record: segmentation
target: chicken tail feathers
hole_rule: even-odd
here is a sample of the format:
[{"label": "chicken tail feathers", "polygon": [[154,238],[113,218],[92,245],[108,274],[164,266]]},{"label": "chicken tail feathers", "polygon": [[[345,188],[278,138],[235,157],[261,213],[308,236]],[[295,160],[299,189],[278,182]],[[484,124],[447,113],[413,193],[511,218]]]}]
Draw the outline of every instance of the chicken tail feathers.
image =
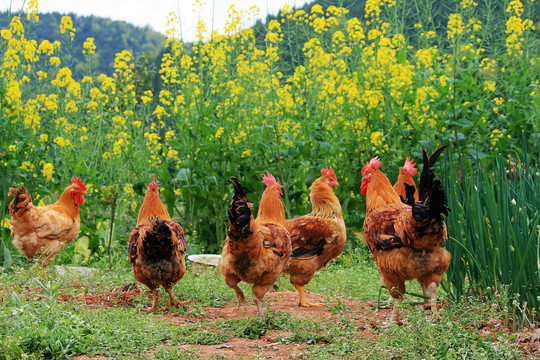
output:
[{"label": "chicken tail feathers", "polygon": [[228,210],[229,224],[229,229],[228,233],[234,237],[234,235],[244,238],[252,233],[250,226],[252,217],[250,205],[247,201],[246,196],[246,191],[234,176],[229,179],[234,184],[234,195]]},{"label": "chicken tail feathers", "polygon": [[323,253],[325,247],[321,246],[314,248],[310,249],[302,247],[298,247],[293,249],[291,256],[291,258],[300,259],[310,259],[314,257],[319,256]]},{"label": "chicken tail feathers", "polygon": [[175,245],[173,236],[175,236],[166,220],[159,218],[154,218],[150,220],[146,234],[142,240],[143,247],[148,259],[161,259],[173,253]]},{"label": "chicken tail feathers", "polygon": [[402,202],[412,207],[415,202],[414,195],[416,191],[415,187],[412,185],[406,183],[404,184],[405,188],[406,198],[404,199],[400,194],[400,198]]},{"label": "chicken tail feathers", "polygon": [[[420,180],[419,189],[419,201],[425,205],[427,209],[416,205],[416,216],[425,217],[423,216],[435,217],[441,214],[447,216],[449,211],[447,197],[440,179],[436,179],[432,168],[436,161],[448,145],[445,145],[434,151],[429,157],[425,148],[423,151],[423,168]],[[413,216],[415,211],[415,207],[413,207]]]},{"label": "chicken tail feathers", "polygon": [[9,214],[12,218],[15,217],[19,217],[23,215],[30,207],[32,203],[32,199],[30,194],[24,186],[20,186],[19,188],[10,188],[7,196],[13,195],[14,198],[9,205]]}]

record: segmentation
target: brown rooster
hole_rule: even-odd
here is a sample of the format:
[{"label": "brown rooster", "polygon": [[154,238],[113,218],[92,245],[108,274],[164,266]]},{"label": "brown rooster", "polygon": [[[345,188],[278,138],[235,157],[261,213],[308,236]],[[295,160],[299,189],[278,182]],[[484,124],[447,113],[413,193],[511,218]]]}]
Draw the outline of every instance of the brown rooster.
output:
[{"label": "brown rooster", "polygon": [[37,261],[44,267],[48,265],[63,248],[77,238],[80,230],[80,224],[79,205],[83,204],[86,187],[78,177],[72,177],[72,183],[63,192],[60,197],[54,204],[38,207],[34,206],[30,194],[24,186],[17,188],[10,188],[8,195],[13,195],[14,197],[9,206],[10,223],[14,246],[23,251],[29,260],[34,257],[38,257]]},{"label": "brown rooster", "polygon": [[325,267],[332,260],[340,256],[346,244],[346,229],[342,214],[341,204],[331,188],[338,185],[337,177],[332,169],[321,169],[321,177],[315,180],[310,188],[310,198],[313,210],[307,215],[286,221],[286,227],[290,234],[293,249],[291,257],[285,266],[283,272],[290,275],[290,280],[297,290],[299,295],[299,306],[308,307],[324,305],[308,303],[303,287],[308,284],[318,270]]},{"label": "brown rooster", "polygon": [[[441,246],[448,237],[444,217],[448,214],[447,199],[440,179],[435,180],[432,167],[446,146],[442,146],[429,157],[426,151],[423,152],[423,169],[420,182],[420,201],[411,206],[401,202],[388,179],[380,170],[381,162],[376,157],[362,168],[362,194],[366,195],[366,216],[363,227],[365,240],[376,261],[382,282],[387,286],[393,299],[402,300],[405,292],[405,280],[418,279],[425,296],[429,292],[433,312],[436,313],[436,289],[449,266],[451,257],[450,253]],[[395,321],[397,317],[395,307],[390,321]]]},{"label": "brown rooster", "polygon": [[282,192],[281,186],[268,171],[263,181],[267,187],[263,193],[256,220],[251,213],[251,204],[247,202],[245,190],[235,177],[230,178],[234,186],[234,195],[228,210],[229,226],[228,235],[225,241],[219,268],[224,277],[226,284],[235,291],[239,306],[246,303],[245,297],[238,284],[240,280],[253,285],[252,292],[254,301],[258,309],[258,314],[262,313],[262,302],[265,295],[272,287],[282,271],[284,265],[291,255],[291,243],[288,231],[285,228],[285,214],[283,205],[281,200]]},{"label": "brown rooster", "polygon": [[413,187],[414,191],[413,197],[415,202],[419,202],[419,197],[415,182],[414,181],[413,176],[415,176],[417,172],[414,161],[409,156],[405,161],[404,166],[400,170],[398,178],[394,186],[394,189],[401,198],[403,202],[407,202],[407,196],[405,183]]},{"label": "brown rooster", "polygon": [[179,307],[190,302],[188,301],[179,301],[172,292],[172,287],[186,274],[185,254],[187,247],[182,226],[172,221],[167,209],[160,199],[158,186],[155,182],[154,174],[152,177],[152,182],[148,185],[144,200],[140,209],[136,226],[129,235],[128,252],[135,279],[144,284],[153,292],[153,305],[143,311],[151,311],[157,308],[158,300],[158,289],[161,284],[170,296],[169,306]]}]

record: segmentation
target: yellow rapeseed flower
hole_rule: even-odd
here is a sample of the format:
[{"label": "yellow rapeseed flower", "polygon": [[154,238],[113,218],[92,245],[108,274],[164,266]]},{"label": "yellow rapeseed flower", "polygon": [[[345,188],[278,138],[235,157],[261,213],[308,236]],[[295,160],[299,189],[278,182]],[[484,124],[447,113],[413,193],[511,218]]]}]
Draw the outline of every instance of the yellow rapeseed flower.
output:
[{"label": "yellow rapeseed flower", "polygon": [[167,154],[167,158],[172,159],[173,159],[177,158],[179,153],[175,150],[171,148],[171,150],[170,148]]},{"label": "yellow rapeseed flower", "polygon": [[27,161],[23,161],[25,162],[22,162],[21,167],[24,171],[31,172],[34,170],[34,166],[31,162]]},{"label": "yellow rapeseed flower", "polygon": [[170,130],[165,133],[165,139],[168,141],[174,138],[175,136],[175,132],[172,130]]},{"label": "yellow rapeseed flower", "polygon": [[52,163],[46,163],[43,165],[42,172],[43,176],[45,176],[47,181],[54,181],[53,177],[52,176],[54,172],[54,167]]},{"label": "yellow rapeseed flower", "polygon": [[14,16],[11,21],[10,24],[10,29],[12,34],[20,35],[24,34],[24,28],[20,20],[20,17],[16,16]]},{"label": "yellow rapeseed flower", "polygon": [[59,145],[60,147],[64,147],[66,144],[66,140],[62,137],[57,137],[52,141],[55,143]]},{"label": "yellow rapeseed flower", "polygon": [[51,65],[60,66],[61,62],[59,57],[51,57],[50,60],[49,59]]},{"label": "yellow rapeseed flower", "polygon": [[490,136],[490,140],[492,144],[493,147],[495,147],[500,139],[504,137],[504,133],[501,131],[497,129],[494,129],[491,134]]},{"label": "yellow rapeseed flower", "polygon": [[2,29],[1,31],[0,29],[0,36],[5,40],[10,40],[12,37],[13,36],[10,30],[6,29]]},{"label": "yellow rapeseed flower", "polygon": [[73,24],[72,20],[70,16],[63,16],[61,19],[60,30],[61,34],[65,34],[63,33],[69,32],[71,42],[72,41],[73,41],[75,34],[76,30],[73,26]]},{"label": "yellow rapeseed flower", "polygon": [[495,91],[496,87],[496,85],[495,81],[488,80],[490,81],[484,81],[484,86],[483,91],[491,91],[491,92]]},{"label": "yellow rapeseed flower", "polygon": [[370,142],[372,145],[372,151],[376,151],[378,147],[380,147],[383,143],[385,139],[384,138],[383,133],[379,131],[375,131],[370,134]]},{"label": "yellow rapeseed flower", "polygon": [[38,1],[36,0],[29,0],[27,7],[24,12],[27,14],[27,20],[30,21],[34,20],[35,22],[39,21],[39,16],[37,15],[38,11]]},{"label": "yellow rapeseed flower", "polygon": [[133,196],[135,193],[133,187],[133,185],[127,182],[123,189],[126,194],[130,196]]},{"label": "yellow rapeseed flower", "polygon": [[37,70],[36,75],[38,75],[38,80],[42,80],[47,78],[47,73],[43,71],[38,71]]},{"label": "yellow rapeseed flower", "polygon": [[94,42],[95,39],[92,37],[90,37],[86,39],[86,40],[83,44],[83,54],[94,54],[96,49]]},{"label": "yellow rapeseed flower", "polygon": [[218,139],[219,139],[223,133],[224,132],[224,128],[222,127],[221,127],[216,131],[215,138]]},{"label": "yellow rapeseed flower", "polygon": [[464,31],[464,27],[462,19],[461,14],[450,14],[450,17],[447,26],[448,29],[447,32],[449,40],[454,40],[458,38],[463,32]]}]

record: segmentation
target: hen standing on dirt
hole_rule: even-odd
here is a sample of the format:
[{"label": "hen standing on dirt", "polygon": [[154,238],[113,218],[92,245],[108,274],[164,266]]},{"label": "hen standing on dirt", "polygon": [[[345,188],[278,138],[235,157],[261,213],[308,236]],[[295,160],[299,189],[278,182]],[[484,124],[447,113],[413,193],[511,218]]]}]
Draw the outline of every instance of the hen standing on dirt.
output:
[{"label": "hen standing on dirt", "polygon": [[[419,202],[414,202],[411,196],[412,187],[408,185],[408,202],[413,202],[412,206],[403,203],[385,175],[380,171],[381,163],[378,158],[372,159],[362,170],[362,194],[366,195],[366,216],[363,226],[365,240],[376,261],[381,279],[394,299],[402,300],[405,292],[405,281],[417,279],[425,295],[429,292],[433,313],[436,313],[436,289],[450,264],[451,254],[441,246],[448,237],[444,216],[448,214],[447,199],[441,181],[434,178],[432,166],[446,146],[437,150],[429,157],[424,149],[424,161],[419,188]],[[395,305],[391,321],[397,320]]]},{"label": "hen standing on dirt", "polygon": [[172,294],[172,287],[186,274],[185,255],[187,247],[182,226],[172,221],[166,208],[159,198],[159,189],[152,174],[152,181],[148,186],[143,203],[139,212],[137,225],[131,232],[129,236],[128,252],[135,279],[144,284],[153,292],[153,305],[143,311],[151,311],[156,309],[158,301],[158,287],[162,285],[170,297],[169,305],[177,307],[187,304],[189,300],[181,302]]},{"label": "hen standing on dirt", "polygon": [[262,195],[257,218],[256,220],[251,213],[251,204],[247,202],[245,190],[235,177],[230,178],[234,185],[234,195],[228,210],[229,222],[228,235],[223,250],[219,268],[224,277],[226,284],[235,291],[239,306],[246,303],[245,297],[238,284],[241,281],[252,284],[253,299],[257,306],[259,315],[262,313],[262,302],[265,295],[272,287],[279,276],[285,263],[289,259],[291,252],[291,243],[288,231],[285,228],[285,213],[281,198],[282,193],[280,185],[271,174],[267,173],[263,180],[267,187]]},{"label": "hen standing on dirt", "polygon": [[321,169],[321,176],[310,186],[310,198],[312,206],[312,213],[293,219],[286,220],[286,227],[290,234],[293,248],[291,257],[284,267],[284,273],[290,274],[290,281],[298,291],[299,297],[299,306],[308,307],[324,305],[308,302],[303,287],[309,283],[317,271],[323,268],[332,260],[340,256],[345,246],[347,238],[345,224],[343,218],[341,204],[331,188],[338,186],[337,177],[332,169]]},{"label": "hen standing on dirt", "polygon": [[57,201],[53,204],[38,207],[33,205],[31,195],[23,185],[18,188],[10,188],[8,196],[13,194],[14,198],[9,205],[9,213],[11,217],[11,233],[15,247],[23,251],[29,260],[37,256],[39,262],[43,267],[47,266],[64,247],[76,239],[80,230],[80,221],[79,206],[85,202],[86,187],[79,178],[73,176],[71,185],[67,186]]}]

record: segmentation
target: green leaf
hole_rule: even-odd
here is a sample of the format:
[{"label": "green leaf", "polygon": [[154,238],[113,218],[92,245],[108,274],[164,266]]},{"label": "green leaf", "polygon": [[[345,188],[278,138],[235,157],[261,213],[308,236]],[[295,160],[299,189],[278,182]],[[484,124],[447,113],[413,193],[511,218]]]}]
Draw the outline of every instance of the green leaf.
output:
[{"label": "green leaf", "polygon": [[184,182],[187,182],[189,177],[191,173],[191,170],[187,168],[180,168],[176,176],[177,179]]},{"label": "green leaf", "polygon": [[11,265],[12,261],[11,251],[4,245],[3,246],[3,253],[4,255],[3,266],[7,268],[8,267]]}]

